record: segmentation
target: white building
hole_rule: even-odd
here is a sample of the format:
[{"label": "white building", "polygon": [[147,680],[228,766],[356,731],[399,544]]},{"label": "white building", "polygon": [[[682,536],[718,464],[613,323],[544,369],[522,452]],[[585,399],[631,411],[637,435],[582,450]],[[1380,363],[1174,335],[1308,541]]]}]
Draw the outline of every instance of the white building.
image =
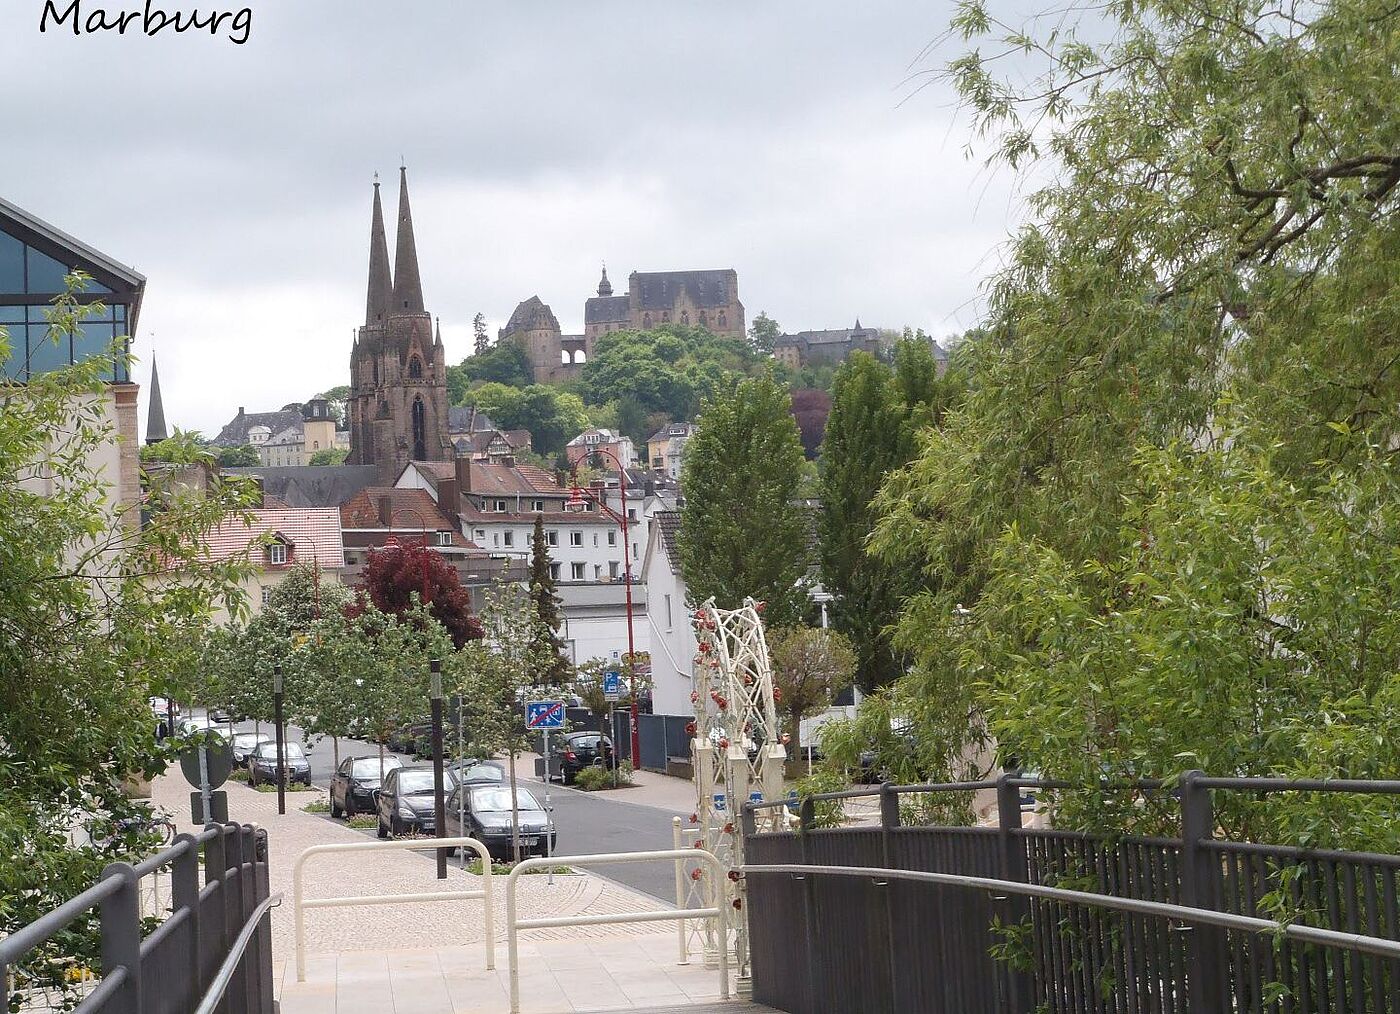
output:
[{"label": "white building", "polygon": [[682,518],[678,511],[657,511],[652,517],[642,568],[642,582],[646,589],[648,604],[646,626],[650,646],[653,681],[653,711],[659,714],[685,715],[692,711],[691,701],[693,660],[698,648],[686,602],[686,589],[676,552],[676,539]]}]

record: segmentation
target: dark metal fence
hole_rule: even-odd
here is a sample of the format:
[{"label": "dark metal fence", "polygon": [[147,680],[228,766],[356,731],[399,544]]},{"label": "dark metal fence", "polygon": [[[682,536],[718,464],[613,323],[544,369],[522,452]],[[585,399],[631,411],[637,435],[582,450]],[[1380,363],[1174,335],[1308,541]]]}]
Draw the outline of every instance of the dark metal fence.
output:
[{"label": "dark metal fence", "polygon": [[[1211,793],[1300,791],[1400,793],[1400,782],[1209,778],[1193,772],[1175,786],[1144,782],[1132,787],[1173,792],[1181,802],[1181,838],[1115,837],[1022,827],[1020,791],[1023,787],[1068,788],[1065,784],[1007,775],[995,782],[895,787],[822,795],[803,802],[800,831],[746,835],[745,858],[755,1000],[792,1012],[894,1011],[1113,1014],[1400,1012],[1400,916],[1396,880],[1400,857],[1217,840]],[[906,792],[997,791],[998,827],[903,827],[899,820],[899,797]],[[880,795],[880,825],[827,830],[812,827],[813,801],[864,794]],[[750,805],[745,828],[755,827]]]},{"label": "dark metal fence", "polygon": [[[266,912],[269,886],[265,832],[248,825],[211,825],[197,835],[181,834],[172,847],[137,865],[113,863],[92,888],[0,941],[0,1008],[8,1011],[12,1002],[24,1006],[27,993],[43,982],[21,971],[26,956],[95,911],[101,926],[100,980],[75,1009],[84,1014],[184,1014],[197,1009],[206,994],[223,992],[214,1009],[222,1014],[273,1014],[271,934]],[[167,866],[172,870],[170,914],[144,936],[139,896],[141,879]],[[244,936],[250,920],[258,925]]]}]

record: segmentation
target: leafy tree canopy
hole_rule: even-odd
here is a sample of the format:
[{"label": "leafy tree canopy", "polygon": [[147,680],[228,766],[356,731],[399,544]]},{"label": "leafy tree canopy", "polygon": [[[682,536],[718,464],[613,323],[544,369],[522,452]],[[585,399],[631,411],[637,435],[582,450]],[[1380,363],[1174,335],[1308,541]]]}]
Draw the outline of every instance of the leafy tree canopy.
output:
[{"label": "leafy tree canopy", "polygon": [[472,615],[469,593],[461,585],[455,568],[439,553],[425,546],[392,544],[372,551],[362,576],[363,595],[380,611],[402,617],[420,602],[426,604],[430,615],[447,630],[458,650],[468,641],[482,637],[481,623]]},{"label": "leafy tree canopy", "polygon": [[464,401],[484,411],[498,427],[505,430],[522,429],[530,430],[534,452],[547,457],[560,453],[568,441],[590,425],[589,413],[579,396],[548,385],[534,385],[515,387],[493,382],[484,384],[468,392]]},{"label": "leafy tree canopy", "polygon": [[767,356],[773,353],[775,343],[782,333],[781,326],[764,311],[760,311],[751,324],[749,330],[749,338],[754,349],[763,355]]},{"label": "leafy tree canopy", "polygon": [[257,466],[260,462],[257,449],[250,445],[243,445],[238,447],[228,447],[220,448],[217,453],[217,462],[220,467],[248,467]]},{"label": "leafy tree canopy", "polygon": [[159,462],[176,463],[203,460],[213,461],[213,457],[208,450],[207,445],[197,431],[182,430],[177,427],[173,435],[165,440],[152,444],[145,444],[140,447],[139,455],[141,462]]},{"label": "leafy tree canopy", "polygon": [[585,399],[593,404],[632,402],[645,413],[660,413],[671,419],[692,419],[698,411],[702,399],[723,389],[729,377],[754,373],[761,369],[763,359],[742,339],[717,336],[703,328],[666,324],[649,331],[620,330],[598,337],[593,356],[583,367],[582,386]]},{"label": "leafy tree canopy", "polygon": [[452,404],[462,404],[466,393],[473,385],[492,382],[514,387],[525,387],[533,384],[533,372],[523,344],[517,339],[509,338],[469,357],[457,366],[447,368],[447,379]]},{"label": "leafy tree canopy", "polygon": [[331,466],[343,464],[346,460],[349,452],[343,448],[324,448],[313,453],[309,461],[311,466]]}]

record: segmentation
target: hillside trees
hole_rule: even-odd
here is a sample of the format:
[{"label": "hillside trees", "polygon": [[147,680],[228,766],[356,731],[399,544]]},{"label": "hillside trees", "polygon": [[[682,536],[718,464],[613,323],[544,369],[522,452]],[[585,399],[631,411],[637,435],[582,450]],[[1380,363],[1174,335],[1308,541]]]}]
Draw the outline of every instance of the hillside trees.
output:
[{"label": "hillside trees", "polygon": [[799,586],[809,567],[807,510],[797,502],[804,460],[787,390],[767,376],[745,379],[727,393],[706,402],[698,429],[688,444],[681,482],[687,491],[677,549],[692,606],[713,597],[722,608],[738,608],[747,596],[767,602],[765,620],[777,626],[795,624],[807,612],[806,592]]},{"label": "hillside trees", "polygon": [[580,396],[554,386],[530,384],[523,387],[514,387],[490,381],[470,391],[464,397],[465,403],[474,405],[489,416],[498,427],[504,430],[527,429],[532,437],[532,449],[543,456],[553,456],[561,453],[568,441],[590,425],[590,416]]},{"label": "hillside trees", "polygon": [[590,403],[602,405],[614,401],[630,400],[646,413],[664,413],[670,418],[693,419],[703,399],[721,390],[729,376],[753,374],[761,365],[761,359],[744,340],[714,335],[704,328],[665,324],[650,331],[621,330],[600,336],[595,346],[593,357],[583,368],[582,393]]}]

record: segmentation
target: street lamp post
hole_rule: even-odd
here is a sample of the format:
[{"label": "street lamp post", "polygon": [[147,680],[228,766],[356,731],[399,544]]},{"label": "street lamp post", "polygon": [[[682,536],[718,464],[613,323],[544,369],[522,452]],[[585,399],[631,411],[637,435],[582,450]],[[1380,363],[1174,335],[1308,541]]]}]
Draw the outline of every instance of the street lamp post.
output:
[{"label": "street lamp post", "polygon": [[[443,697],[440,659],[430,659],[430,696],[431,714],[436,838],[445,838],[445,813],[443,747],[442,725],[443,719]],[[443,880],[447,879],[447,849],[440,847],[436,851],[437,879]]]},{"label": "street lamp post", "polygon": [[586,495],[604,512],[620,525],[624,552],[624,573],[628,638],[628,668],[631,699],[630,712],[630,755],[634,768],[640,768],[639,708],[636,680],[636,668],[629,536],[628,532],[626,471],[624,463],[612,452],[597,448],[592,451],[593,456],[609,458],[618,465],[621,513],[615,512],[591,493],[580,488],[577,481],[577,460],[571,464],[572,488],[570,506],[581,506]]},{"label": "street lamp post", "polygon": [[280,664],[274,666],[273,679],[274,713],[277,766],[278,815],[285,815],[285,765],[283,719],[283,705],[284,699],[283,676]]}]

